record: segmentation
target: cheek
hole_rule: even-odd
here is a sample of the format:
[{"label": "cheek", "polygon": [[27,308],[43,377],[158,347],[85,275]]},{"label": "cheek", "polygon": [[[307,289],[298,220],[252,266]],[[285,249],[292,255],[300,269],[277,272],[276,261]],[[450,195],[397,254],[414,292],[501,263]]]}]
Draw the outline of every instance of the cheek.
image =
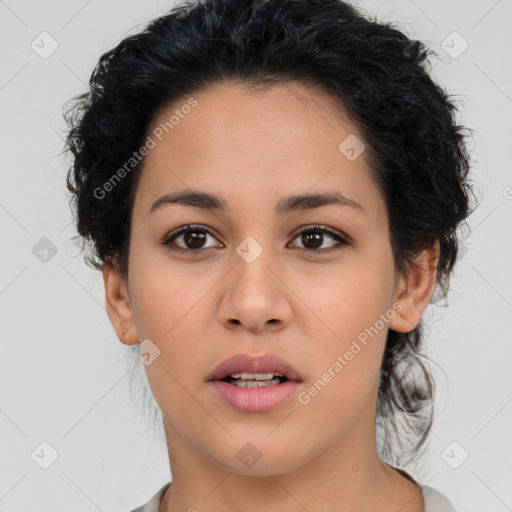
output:
[{"label": "cheek", "polygon": [[[134,253],[131,262],[134,268],[130,278],[131,296],[135,322],[140,336],[154,338],[164,344],[171,338],[176,339],[176,332],[181,328],[183,323],[190,323],[190,318],[197,314],[194,309],[204,295],[205,285],[203,278],[189,272],[185,272],[181,266],[171,263],[169,256],[161,248],[151,251]],[[189,334],[186,338],[191,339]]]},{"label": "cheek", "polygon": [[387,323],[380,320],[380,315],[385,312],[384,301],[376,290],[373,295],[367,292],[337,295],[337,302],[324,307],[324,318],[335,334],[323,329],[326,334],[315,337],[314,342],[309,347],[305,347],[310,370],[307,376],[303,393],[298,396],[298,407],[306,416],[301,416],[308,424],[307,432],[316,432],[322,428],[326,437],[338,435],[342,431],[347,431],[360,416],[363,410],[370,411],[369,405],[378,392],[379,376],[388,328]]},{"label": "cheek", "polygon": [[354,256],[335,276],[324,280],[321,287],[310,287],[308,293],[308,304],[322,322],[312,321],[306,331],[315,325],[315,330],[310,330],[306,339],[315,340],[309,347],[305,347],[312,371],[308,377],[308,383],[318,382],[318,388],[322,390],[322,400],[355,405],[362,395],[368,395],[374,387],[379,375],[389,324],[395,313],[392,307],[393,268],[391,259],[384,254],[379,258]]},{"label": "cheek", "polygon": [[171,268],[167,261],[168,270],[154,259],[144,259],[145,263],[138,266],[137,256],[132,259],[135,270],[131,282],[131,294],[134,319],[140,341],[148,339],[157,347],[159,354],[156,360],[145,368],[148,380],[156,400],[159,405],[171,399],[177,405],[183,399],[185,404],[187,396],[183,389],[193,390],[199,380],[207,377],[198,371],[198,362],[208,357],[208,341],[205,337],[204,320],[213,313],[206,310],[208,304],[204,297],[206,288],[203,278],[186,275],[177,268]]},{"label": "cheek", "polygon": [[[301,293],[307,298],[307,304],[311,309],[324,324],[323,331],[329,339],[338,339],[341,345],[356,337],[367,328],[371,328],[376,322],[392,305],[393,287],[393,269],[391,261],[383,255],[379,257],[365,256],[360,253],[353,253],[328,275],[324,275],[318,280],[309,280]],[[383,328],[379,323],[379,331]]]}]

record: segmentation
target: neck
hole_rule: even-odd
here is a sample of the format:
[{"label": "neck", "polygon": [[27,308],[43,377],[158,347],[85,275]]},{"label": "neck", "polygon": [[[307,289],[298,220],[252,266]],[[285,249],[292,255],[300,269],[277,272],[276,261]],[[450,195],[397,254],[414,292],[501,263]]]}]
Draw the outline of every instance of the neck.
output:
[{"label": "neck", "polygon": [[[423,512],[423,499],[419,487],[379,460],[375,440],[375,423],[361,417],[361,425],[356,425],[338,442],[303,464],[296,464],[292,470],[278,474],[267,471],[262,475],[257,476],[238,473],[201,454],[181,438],[168,422],[164,422],[173,479],[172,484],[166,493],[159,508],[159,512],[178,512],[198,510],[205,512],[225,510],[243,510],[247,512],[283,512],[296,512],[328,510],[346,510],[390,512]],[[364,425],[374,425],[365,431]]]}]

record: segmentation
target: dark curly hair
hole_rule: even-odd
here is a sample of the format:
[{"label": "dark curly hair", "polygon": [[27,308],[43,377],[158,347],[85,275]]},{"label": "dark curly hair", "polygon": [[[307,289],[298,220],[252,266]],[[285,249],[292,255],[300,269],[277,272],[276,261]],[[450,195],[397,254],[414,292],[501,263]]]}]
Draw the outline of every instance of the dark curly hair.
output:
[{"label": "dark curly hair", "polygon": [[[457,228],[470,215],[470,160],[462,127],[455,123],[456,108],[443,88],[432,80],[427,69],[430,50],[420,41],[412,40],[389,23],[373,21],[360,10],[339,0],[203,0],[182,2],[165,15],[152,20],[140,33],[128,36],[100,58],[90,78],[88,91],[67,102],[64,115],[69,128],[64,149],[72,153],[73,164],[66,177],[79,234],[92,251],[85,260],[99,270],[114,256],[120,270],[127,280],[131,211],[137,185],[144,163],[144,158],[104,197],[96,193],[143,144],[160,112],[171,103],[216,83],[237,80],[251,87],[295,82],[318,88],[339,98],[340,107],[359,130],[367,149],[365,154],[387,205],[390,223],[390,238],[397,274],[404,274],[420,252],[437,240],[441,243],[435,290],[446,297],[448,282],[458,254]],[[407,334],[389,330],[380,377],[377,428],[382,430],[378,438],[380,457],[399,464],[404,453],[393,448],[391,438],[400,441],[400,430],[405,428],[415,441],[409,455],[416,458],[426,441],[432,425],[434,380],[421,359],[423,319],[415,330]]]}]

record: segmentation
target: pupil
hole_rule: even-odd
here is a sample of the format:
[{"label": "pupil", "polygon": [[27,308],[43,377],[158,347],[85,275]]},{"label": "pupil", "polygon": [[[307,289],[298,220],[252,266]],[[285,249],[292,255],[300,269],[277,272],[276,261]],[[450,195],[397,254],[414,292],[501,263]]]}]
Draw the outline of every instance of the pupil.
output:
[{"label": "pupil", "polygon": [[185,236],[185,242],[189,248],[198,249],[196,248],[201,248],[202,244],[200,243],[205,241],[205,234],[204,232],[196,231],[188,231],[189,236]]},{"label": "pupil", "polygon": [[319,233],[308,233],[302,235],[302,243],[306,246],[307,246],[308,238],[314,238],[313,243],[314,247],[312,248],[317,248],[321,246],[322,244],[322,240],[321,240],[323,235]]}]

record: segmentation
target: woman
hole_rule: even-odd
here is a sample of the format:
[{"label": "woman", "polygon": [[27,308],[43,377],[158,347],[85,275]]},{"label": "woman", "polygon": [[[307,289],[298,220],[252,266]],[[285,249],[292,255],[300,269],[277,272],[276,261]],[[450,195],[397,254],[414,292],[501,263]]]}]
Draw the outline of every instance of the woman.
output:
[{"label": "woman", "polygon": [[120,340],[128,346],[139,345],[148,381],[163,418],[172,479],[136,512],[324,510],[434,512],[455,510],[446,497],[396,466],[419,455],[427,440],[432,420],[433,381],[421,358],[422,316],[437,286],[444,294],[458,254],[457,229],[470,213],[469,159],[461,128],[454,122],[454,105],[426,71],[427,48],[387,24],[369,21],[351,5],[337,0],[208,0],[184,3],[102,56],[92,75],[89,92],[75,99],[66,115],[70,128],[66,144],[75,158],[66,183],[73,196],[78,231],[93,251],[86,260],[103,272],[107,313]]}]

